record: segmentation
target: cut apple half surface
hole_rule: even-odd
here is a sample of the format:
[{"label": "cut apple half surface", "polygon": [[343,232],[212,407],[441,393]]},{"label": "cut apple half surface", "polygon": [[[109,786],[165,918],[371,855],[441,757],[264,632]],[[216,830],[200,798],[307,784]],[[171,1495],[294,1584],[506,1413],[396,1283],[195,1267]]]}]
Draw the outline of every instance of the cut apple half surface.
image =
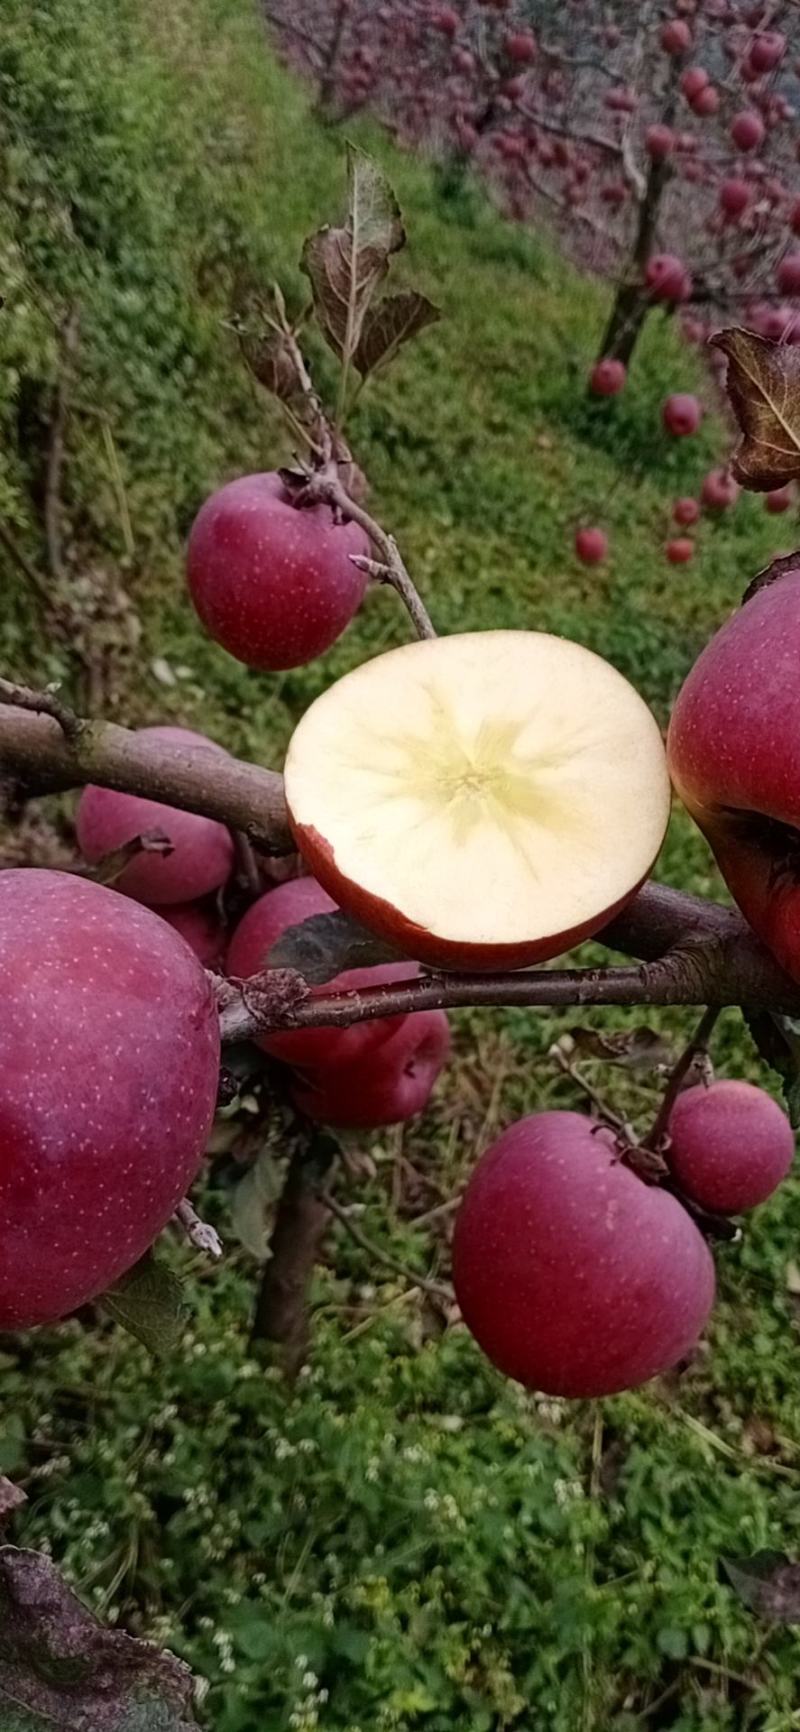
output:
[{"label": "cut apple half surface", "polygon": [[663,840],[669,813],[669,785],[660,730],[642,698],[614,668],[585,648],[549,634],[497,630],[422,641],[382,654],[347,675],[314,702],[292,736],[285,768],[286,795],[293,832],[310,870],[341,906],[421,963],[455,969],[517,967],[553,957],[595,932],[627,901],[648,874]]}]

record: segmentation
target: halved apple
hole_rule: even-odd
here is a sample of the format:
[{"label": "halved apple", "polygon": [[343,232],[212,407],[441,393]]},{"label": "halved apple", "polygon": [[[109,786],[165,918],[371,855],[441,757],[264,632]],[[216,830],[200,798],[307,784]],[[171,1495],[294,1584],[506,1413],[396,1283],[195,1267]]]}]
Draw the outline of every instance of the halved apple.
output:
[{"label": "halved apple", "polygon": [[459,969],[517,967],[552,958],[597,931],[633,894],[650,870],[666,831],[670,798],[663,743],[657,724],[640,696],[614,668],[584,647],[549,634],[496,630],[422,641],[383,654],[348,674],[313,703],[293,734],[285,767],[286,796],[294,837],[310,869],[339,904],[406,954],[430,965]]}]

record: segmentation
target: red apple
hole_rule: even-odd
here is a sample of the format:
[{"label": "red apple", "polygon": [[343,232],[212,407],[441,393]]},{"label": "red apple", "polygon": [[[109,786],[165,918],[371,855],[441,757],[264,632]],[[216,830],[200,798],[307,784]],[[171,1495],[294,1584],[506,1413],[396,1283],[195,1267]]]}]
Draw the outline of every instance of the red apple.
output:
[{"label": "red apple", "polygon": [[163,906],[158,909],[160,917],[182,937],[206,968],[215,968],[221,963],[225,942],[225,928],[213,902],[196,901],[169,907]]},{"label": "red apple", "polygon": [[723,1080],[693,1087],[680,1094],[669,1117],[669,1167],[678,1185],[688,1198],[710,1212],[736,1214],[757,1206],[771,1196],[790,1171],[795,1153],[795,1136],[787,1116],[766,1092],[743,1080]]},{"label": "red apple", "polygon": [[215,1109],[219,1063],[219,1021],[208,978],[187,945],[153,912],[105,887],[71,874],[22,868],[0,872],[0,1151],[0,1330],[20,1329],[62,1318],[113,1284],[146,1252],[186,1193],[200,1165]]},{"label": "red apple", "polygon": [[800,568],[757,592],[715,635],[691,670],[676,702],[669,731],[668,752],[674,786],[711,845],[729,889],[748,921],[788,972],[800,980],[800,872],[797,865],[797,831],[800,827],[800,760],[794,742],[800,739],[800,682],[796,679],[800,652]]},{"label": "red apple", "polygon": [[760,115],[754,110],[744,110],[735,117],[730,129],[731,137],[738,150],[746,152],[759,148],[765,138],[765,130],[764,123]]},{"label": "red apple", "polygon": [[398,1029],[382,1044],[371,1050],[366,1050],[348,1062],[336,1062],[297,1074],[292,1087],[292,1097],[299,1110],[316,1122],[336,1127],[369,1129],[407,1121],[424,1110],[449,1052],[450,1038],[448,1020],[443,1010],[420,1011],[398,1019]]},{"label": "red apple", "polygon": [[620,1161],[612,1133],[577,1113],[550,1111],[535,1114],[512,1125],[480,1160],[468,1184],[454,1227],[453,1272],[456,1294],[466,1323],[494,1365],[526,1386],[549,1394],[583,1398],[607,1395],[636,1386],[674,1366],[694,1349],[714,1300],[714,1267],[707,1245],[682,1205],[665,1190],[647,1185]]},{"label": "red apple", "polygon": [[800,236],[800,199],[793,204],[789,220],[789,225],[794,235]]},{"label": "red apple", "polygon": [[286,799],[296,843],[312,871],[337,902],[408,955],[435,966],[462,968],[516,967],[560,953],[602,925],[642,880],[660,846],[669,807],[659,730],[642,700],[615,670],[580,646],[547,634],[493,630],[407,644],[362,665],[316,699],[294,732],[285,766]]},{"label": "red apple", "polygon": [[300,666],[326,651],[347,627],[363,597],[367,579],[352,562],[350,555],[370,555],[370,545],[363,531],[351,522],[337,524],[328,505],[295,506],[277,472],[242,477],[227,484],[205,502],[192,527],[188,548],[188,580],[193,602],[210,636],[246,665],[272,671]]},{"label": "red apple", "polygon": [[702,407],[697,397],[689,393],[675,393],[667,398],[662,407],[662,420],[665,430],[675,437],[684,437],[693,435],[699,428],[702,418]]},{"label": "red apple", "polygon": [[681,259],[672,254],[655,254],[648,260],[645,270],[645,281],[654,301],[675,302],[689,298],[691,291],[691,279]]},{"label": "red apple", "polygon": [[[249,908],[233,934],[227,953],[226,972],[231,977],[247,979],[267,967],[271,950],[286,931],[315,915],[334,912],[337,906],[312,876],[291,880],[266,893]],[[378,1047],[397,1031],[404,1018],[395,1016],[356,1023],[347,1028],[321,1027],[279,1032],[261,1037],[258,1044],[274,1056],[297,1066],[318,1066],[348,1062]],[[399,962],[345,970],[329,982],[323,990],[354,988],[411,979],[420,972],[415,962]]]},{"label": "red apple", "polygon": [[700,506],[697,500],[690,496],[683,496],[675,501],[672,513],[674,520],[683,527],[687,527],[697,522],[700,516]]},{"label": "red apple", "polygon": [[[94,864],[142,834],[161,833],[173,844],[170,855],[147,851],[135,855],[124,867],[114,883],[117,890],[140,901],[154,905],[181,903],[199,898],[222,886],[230,875],[234,860],[234,845],[228,828],[213,819],[137,796],[90,784],[85,787],[78,803],[75,822],[78,844],[85,859]],[[163,739],[185,748],[187,755],[227,755],[221,747],[190,730],[173,727],[152,727],[138,730],[144,736]]]},{"label": "red apple", "polygon": [[690,100],[691,109],[698,117],[708,117],[717,113],[720,106],[720,96],[715,87],[708,83],[701,88]]},{"label": "red apple", "polygon": [[681,88],[688,101],[694,100],[699,92],[709,84],[709,76],[705,69],[699,66],[693,66],[686,69],[681,76]]},{"label": "red apple", "polygon": [[669,54],[677,57],[682,55],[688,51],[692,45],[692,32],[685,20],[678,18],[673,18],[666,21],[662,27],[660,40],[662,48]]},{"label": "red apple", "polygon": [[523,30],[518,30],[508,34],[503,41],[503,50],[507,58],[516,64],[525,65],[530,64],[536,58],[537,52],[536,38],[531,31]]},{"label": "red apple", "polygon": [[611,357],[604,357],[595,364],[590,374],[590,388],[594,395],[613,396],[622,391],[626,380],[626,367],[622,361]]},{"label": "red apple", "polygon": [[735,504],[739,494],[739,488],[728,468],[716,468],[708,473],[703,482],[701,490],[701,501],[706,508],[716,511],[726,510]]},{"label": "red apple", "polygon": [[779,64],[785,52],[786,40],[783,34],[777,31],[768,31],[755,37],[750,47],[749,56],[750,64],[759,75],[771,71]]},{"label": "red apple", "polygon": [[767,493],[764,501],[767,512],[773,514],[778,514],[782,513],[791,507],[793,498],[791,486],[787,485],[779,489],[773,490]]},{"label": "red apple", "polygon": [[598,527],[582,527],[576,532],[574,540],[575,551],[577,556],[583,564],[592,565],[600,564],[607,558],[609,550],[609,542],[606,533]]},{"label": "red apple", "polygon": [[795,251],[784,256],[778,263],[776,274],[777,283],[781,293],[792,295],[800,293],[800,251]]},{"label": "red apple", "polygon": [[727,217],[734,219],[741,215],[750,203],[751,195],[751,188],[747,182],[738,177],[730,177],[721,183],[719,193],[719,201],[721,209]]},{"label": "red apple", "polygon": [[673,564],[682,564],[690,562],[694,558],[695,548],[694,542],[688,536],[669,539],[665,545],[665,553],[669,562]]},{"label": "red apple", "polygon": [[644,140],[646,150],[653,161],[664,161],[674,149],[675,137],[671,127],[661,124],[653,124],[646,129]]}]

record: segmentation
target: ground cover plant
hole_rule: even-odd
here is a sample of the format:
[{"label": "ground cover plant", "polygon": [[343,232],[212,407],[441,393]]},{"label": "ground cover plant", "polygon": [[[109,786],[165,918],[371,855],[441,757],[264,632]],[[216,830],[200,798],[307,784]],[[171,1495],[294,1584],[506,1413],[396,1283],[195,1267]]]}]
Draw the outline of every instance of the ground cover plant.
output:
[{"label": "ground cover plant", "polygon": [[[445,215],[426,170],[397,157],[367,127],[353,183],[365,175],[379,237],[398,220],[374,158],[384,159],[412,236],[372,311],[400,293],[445,314],[337,419],[342,344],[328,261],[316,272],[323,336],[297,321],[309,279],[295,269],[304,236],[341,221],[341,141],[312,128],[302,94],[266,57],[258,21],[239,5],[153,14],[79,6],[51,24],[76,95],[48,101],[51,56],[21,13],[7,46],[18,109],[6,154],[28,192],[34,169],[49,196],[29,215],[8,201],[10,275],[4,484],[6,669],[15,688],[0,721],[9,788],[4,864],[34,903],[51,983],[72,945],[50,935],[52,879],[134,921],[138,957],[179,954],[193,984],[237,943],[232,973],[251,977],[244,929],[257,912],[283,971],[220,1007],[224,1033],[257,1032],[266,1049],[226,1043],[224,1102],[196,1203],[202,1220],[184,1211],[150,1266],[61,1328],[23,1332],[6,1306],[1,1466],[14,1539],[51,1554],[109,1629],[119,1625],[173,1649],[211,1690],[166,1667],[147,1685],[154,1724],[792,1726],[794,1642],[791,1563],[746,1562],[766,1550],[796,1557],[795,1204],[775,1062],[791,1049],[794,988],[732,912],[680,927],[679,957],[622,968],[603,1011],[574,1005],[575,984],[556,964],[565,926],[547,923],[542,974],[504,980],[508,1009],[480,1008],[491,976],[448,975],[446,987],[331,914],[329,888],[295,904],[305,880],[263,852],[284,821],[269,766],[370,653],[396,651],[411,634],[391,587],[411,602],[413,630],[548,630],[601,654],[664,721],[689,673],[675,713],[669,761],[707,828],[736,897],[791,974],[791,802],[734,830],[711,727],[698,789],[692,743],[715,720],[713,667],[738,650],[749,617],[779,682],[794,580],[778,566],[707,652],[714,658],[703,712],[701,647],[777,550],[789,552],[792,528],[739,496],[734,510],[702,518],[696,565],[665,574],[661,546],[676,498],[694,498],[709,467],[727,467],[733,435],[703,370],[667,331],[645,335],[635,398],[573,407],[604,311],[604,294],[477,203],[465,221]],[[459,1322],[450,1285],[451,1206],[466,1186],[473,1221],[511,1125],[526,1139],[584,1134],[601,1099],[616,1136],[612,1169],[622,1209],[664,1205],[700,1276],[686,1337],[655,1343],[657,1365],[628,1360],[614,1387],[676,1363],[659,1382],[598,1402],[591,1387],[556,1388],[575,1346],[555,1343],[555,1378],[536,1362],[529,1394],[493,1370]],[[204,634],[184,586],[183,547],[203,502],[245,470],[280,473],[280,500],[294,515],[330,511],[343,488],[371,525],[359,558],[380,566],[351,627],[322,661],[276,673],[250,672]],[[723,1079],[749,1078],[767,1138],[744,1200],[706,1196],[709,1136],[681,1138],[680,1199],[664,1190],[670,1124],[721,1098],[714,1133],[728,1173]],[[61,1684],[15,1646],[0,1677],[13,1715],[66,1721]],[[677,890],[724,893],[699,832],[678,810],[657,873]],[[635,948],[686,918],[686,903],[648,890],[619,916],[613,938]],[[169,815],[190,809],[207,827],[211,875],[229,880],[223,908],[180,873],[206,863],[200,842],[170,851]],[[590,574],[570,552],[589,501],[611,523],[610,561]],[[259,1274],[271,1231],[319,1257],[306,1308],[276,1254]],[[679,382],[706,408],[699,432],[682,442],[660,429],[661,404]],[[757,395],[742,383],[739,400],[760,414],[738,461],[751,482],[769,434],[770,377]],[[119,128],[106,158],[119,179],[101,195],[96,150],[86,154],[88,100]],[[94,844],[96,788],[136,826]],[[788,353],[732,341],[731,380]],[[338,1138],[337,1102],[357,1100],[380,1128]],[[760,680],[737,718],[747,742],[767,728]],[[712,1028],[680,1005],[750,1004],[752,1034],[734,1009]],[[473,790],[453,745],[437,774],[456,778],[474,831]],[[503,741],[473,767],[496,805]],[[4,1553],[4,1614],[9,1628],[25,1583]],[[63,1111],[79,1069],[64,1051],[51,1073]],[[77,803],[65,795],[19,800],[37,786],[89,784]],[[686,1363],[709,1306],[712,1250],[719,1283],[711,1328]],[[470,942],[508,943],[469,906]],[[219,867],[217,827],[251,833]],[[297,348],[331,413],[327,426],[298,371]],[[658,728],[635,736],[657,785]],[[530,776],[505,810],[532,823]],[[89,1725],[110,1708],[88,1687],[78,1704]],[[295,424],[286,432],[265,386],[279,384]],[[626,856],[623,901],[651,861]],[[381,1014],[354,1021],[344,985]],[[134,255],[151,292],[130,304]],[[180,1062],[163,1067],[166,1094],[187,1081]],[[401,1043],[424,1023],[425,1063]],[[574,962],[603,968],[612,960],[598,944]],[[5,958],[24,940],[17,920],[4,928]],[[137,730],[116,735],[98,722],[109,713]],[[50,1063],[51,1027],[36,1054],[37,1075]],[[608,1334],[595,1320],[593,1378]],[[79,863],[76,833],[96,879],[68,871]]]}]

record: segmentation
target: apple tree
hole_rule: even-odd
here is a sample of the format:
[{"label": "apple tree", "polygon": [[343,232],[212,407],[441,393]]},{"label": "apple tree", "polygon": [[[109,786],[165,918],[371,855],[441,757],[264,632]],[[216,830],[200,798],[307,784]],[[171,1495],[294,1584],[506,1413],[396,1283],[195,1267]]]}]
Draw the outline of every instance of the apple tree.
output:
[{"label": "apple tree", "polygon": [[275,0],[267,12],[291,60],[315,80],[324,112],[340,119],[365,105],[376,110],[402,142],[438,157],[450,187],[472,166],[490,184],[514,218],[551,220],[577,262],[613,279],[616,289],[591,389],[610,394],[620,389],[644,322],[653,310],[683,313],[687,333],[697,341],[713,323],[745,313],[747,325],[772,338],[800,339],[796,299],[800,289],[800,209],[796,189],[800,61],[791,56],[794,9],[790,1],[676,0],[674,5],[615,6],[568,3],[556,9],[530,0],[461,0],[455,5],[403,0],[319,0],[302,11]]},{"label": "apple tree", "polygon": [[[292,318],[277,287],[240,326],[242,352],[257,381],[283,404],[297,446],[291,464],[227,483],[202,506],[188,540],[188,594],[207,632],[249,668],[299,667],[334,642],[377,583],[392,586],[408,613],[412,640],[367,662],[322,692],[297,725],[282,772],[237,760],[220,744],[181,727],[125,727],[74,713],[60,693],[0,680],[0,767],[18,802],[77,787],[76,858],[42,866],[34,859],[0,871],[0,1183],[0,1330],[28,1330],[101,1304],[144,1336],[160,1268],[150,1249],[170,1221],[215,1255],[221,1245],[187,1198],[222,1123],[253,1159],[278,1139],[283,1160],[271,1247],[255,1309],[254,1338],[277,1345],[290,1372],[308,1351],[308,1280],[332,1217],[382,1259],[335,1194],[336,1175],[354,1164],[338,1133],[401,1123],[423,1111],[449,1054],[448,1010],[464,1006],[698,1006],[696,1035],[670,1065],[655,1122],[639,1136],[593,1092],[587,1112],[531,1112],[481,1154],[454,1217],[453,1284],[424,1282],[451,1321],[458,1312],[500,1370],[541,1391],[575,1397],[612,1394],[671,1368],[692,1352],[714,1305],[714,1241],[738,1232],[731,1220],[764,1200],[788,1174],[795,1143],[789,1119],[766,1092],[738,1079],[713,1080],[708,1050],[720,1009],[740,1006],[767,1062],[785,1074],[792,1116],[798,1113],[796,1017],[800,1014],[798,916],[800,553],[755,577],[741,607],[704,650],[677,699],[666,743],[642,696],[608,663],[575,642],[521,628],[438,638],[394,536],[369,513],[366,481],[347,443],[347,410],[355,392],[439,315],[414,288],[383,288],[405,234],[396,200],[379,167],[351,149],[346,219],[311,236],[302,255],[312,304]],[[800,405],[794,349],[736,328],[717,335],[742,436],[735,467],[741,485],[774,492],[800,477]],[[670,816],[670,781],[708,839],[737,907],[678,893],[651,878]],[[325,406],[310,374],[302,339],[311,315],[339,364],[337,406]],[[628,960],[587,968],[557,961],[587,937]],[[593,1035],[596,1053],[613,1063],[616,1041]]]}]

